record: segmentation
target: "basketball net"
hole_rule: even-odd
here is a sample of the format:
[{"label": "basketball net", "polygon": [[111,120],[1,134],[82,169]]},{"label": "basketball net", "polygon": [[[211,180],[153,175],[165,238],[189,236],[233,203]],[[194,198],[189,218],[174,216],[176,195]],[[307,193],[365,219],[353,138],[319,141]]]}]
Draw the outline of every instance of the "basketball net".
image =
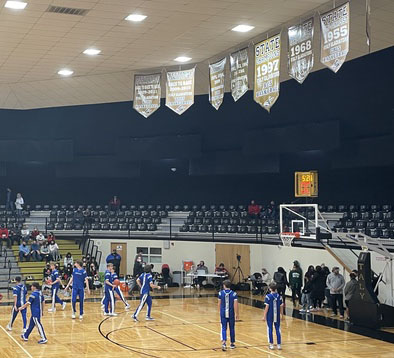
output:
[{"label": "basketball net", "polygon": [[284,247],[291,247],[292,245],[293,240],[297,237],[298,238],[300,237],[300,233],[298,232],[294,233],[290,232],[284,232],[279,234],[282,241]]}]

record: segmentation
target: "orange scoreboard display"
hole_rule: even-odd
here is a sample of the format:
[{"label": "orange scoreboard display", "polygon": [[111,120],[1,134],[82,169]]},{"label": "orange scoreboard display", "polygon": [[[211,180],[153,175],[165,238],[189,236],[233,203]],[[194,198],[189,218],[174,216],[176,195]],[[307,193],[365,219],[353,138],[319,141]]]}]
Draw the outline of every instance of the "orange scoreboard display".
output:
[{"label": "orange scoreboard display", "polygon": [[310,171],[308,172],[295,172],[295,197],[318,197],[318,171]]}]

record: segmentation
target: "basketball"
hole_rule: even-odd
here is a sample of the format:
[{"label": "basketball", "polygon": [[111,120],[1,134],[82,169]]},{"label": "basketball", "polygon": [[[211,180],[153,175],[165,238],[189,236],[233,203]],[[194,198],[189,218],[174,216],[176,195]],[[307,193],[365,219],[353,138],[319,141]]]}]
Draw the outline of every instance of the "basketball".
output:
[{"label": "basketball", "polygon": [[49,278],[45,281],[49,284],[53,283],[51,282],[53,281]]},{"label": "basketball", "polygon": [[119,286],[120,284],[120,280],[119,279],[115,279],[113,283],[114,285]]}]

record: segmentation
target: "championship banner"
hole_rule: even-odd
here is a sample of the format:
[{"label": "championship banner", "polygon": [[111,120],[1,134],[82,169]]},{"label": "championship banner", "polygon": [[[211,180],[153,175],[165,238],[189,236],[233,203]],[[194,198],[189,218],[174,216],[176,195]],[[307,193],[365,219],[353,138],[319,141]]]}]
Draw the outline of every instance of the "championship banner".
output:
[{"label": "championship banner", "polygon": [[195,67],[194,69],[179,71],[167,72],[166,95],[166,106],[173,110],[175,112],[180,115],[186,111],[194,102],[194,94],[195,72]]},{"label": "championship banner", "polygon": [[293,78],[302,84],[312,69],[314,62],[313,46],[314,20],[313,17],[300,24],[293,26],[288,29],[288,66],[289,76]]},{"label": "championship banner", "polygon": [[348,2],[330,11],[325,13],[320,16],[321,30],[321,63],[329,68],[336,73],[345,61],[349,48],[349,37],[350,15],[350,11],[349,2]]},{"label": "championship banner", "polygon": [[255,61],[254,94],[254,100],[262,106],[269,112],[270,109],[279,97],[280,75],[280,61],[281,39],[280,33],[255,45]]},{"label": "championship banner", "polygon": [[221,105],[223,101],[225,89],[224,86],[225,76],[225,72],[226,58],[223,59],[213,64],[209,64],[209,77],[210,83],[209,100],[213,107],[218,110]]},{"label": "championship banner", "polygon": [[160,107],[161,93],[161,74],[153,74],[149,75],[135,75],[134,80],[134,94],[133,107],[135,110],[146,118],[147,118],[153,113]]},{"label": "championship banner", "polygon": [[232,96],[235,102],[243,96],[248,90],[248,49],[246,48],[230,54],[230,62],[231,84],[231,90]]}]

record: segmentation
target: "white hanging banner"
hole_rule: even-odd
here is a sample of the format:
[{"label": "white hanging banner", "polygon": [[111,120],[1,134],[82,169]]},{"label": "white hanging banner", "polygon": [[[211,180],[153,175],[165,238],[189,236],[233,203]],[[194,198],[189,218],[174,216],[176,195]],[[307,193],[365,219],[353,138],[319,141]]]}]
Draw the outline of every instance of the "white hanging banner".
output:
[{"label": "white hanging banner", "polygon": [[133,107],[135,110],[146,118],[147,118],[153,113],[160,107],[161,93],[161,74],[152,74],[148,75],[134,75],[134,92]]},{"label": "white hanging banner", "polygon": [[313,44],[314,22],[313,17],[300,24],[293,26],[288,29],[288,66],[289,76],[297,80],[301,85],[312,69],[314,62]]},{"label": "white hanging banner", "polygon": [[325,13],[320,16],[321,32],[321,63],[329,68],[336,73],[345,61],[349,48],[350,13],[350,9],[349,2],[348,2],[332,10]]},{"label": "white hanging banner", "polygon": [[231,90],[232,96],[235,102],[245,94],[248,90],[248,49],[246,48],[230,54],[230,62],[231,84]]},{"label": "white hanging banner", "polygon": [[280,61],[281,39],[280,33],[255,45],[255,61],[254,94],[254,100],[269,112],[271,108],[279,97],[280,79]]},{"label": "white hanging banner", "polygon": [[167,72],[166,93],[166,106],[173,110],[175,112],[180,115],[186,111],[190,107],[194,104],[194,95],[195,73],[195,67],[194,69],[177,71]]},{"label": "white hanging banner", "polygon": [[221,105],[223,101],[225,89],[225,72],[226,58],[223,59],[213,64],[209,64],[209,78],[210,82],[209,95],[209,100],[213,107],[218,110]]}]

